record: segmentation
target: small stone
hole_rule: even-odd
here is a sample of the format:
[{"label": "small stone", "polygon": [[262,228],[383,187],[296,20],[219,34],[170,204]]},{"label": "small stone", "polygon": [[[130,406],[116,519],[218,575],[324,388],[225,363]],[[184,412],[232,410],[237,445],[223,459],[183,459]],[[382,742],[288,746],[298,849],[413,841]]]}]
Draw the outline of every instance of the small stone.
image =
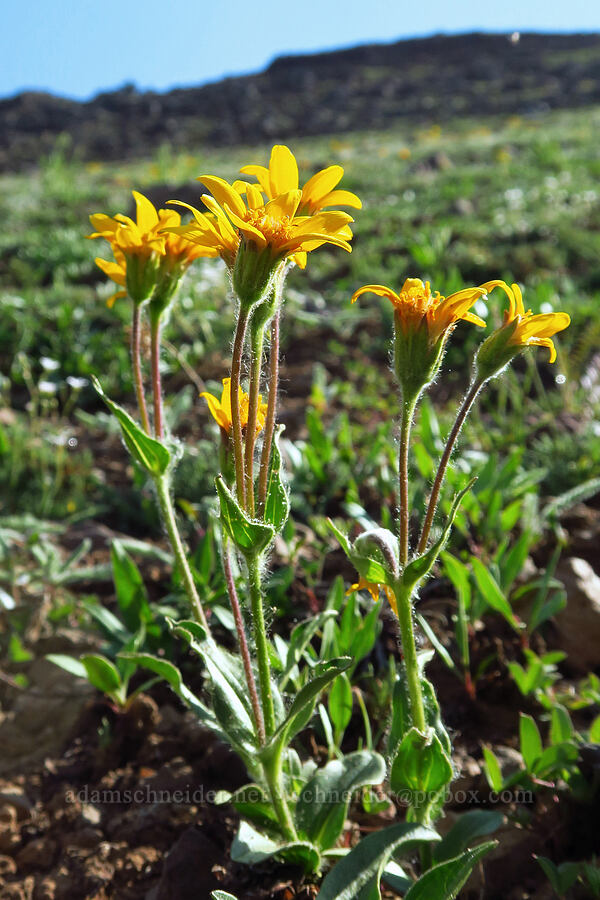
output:
[{"label": "small stone", "polygon": [[566,664],[574,670],[585,674],[600,664],[600,579],[588,562],[580,558],[572,557],[559,564],[556,571],[556,577],[564,584],[567,594],[567,605],[555,616],[555,623],[559,636],[559,645],[567,654]]},{"label": "small stone", "polygon": [[53,863],[57,848],[56,842],[50,838],[38,838],[31,841],[20,850],[17,856],[17,863],[19,867],[43,869],[50,867]]},{"label": "small stone", "polygon": [[15,874],[17,870],[16,864],[13,858],[9,856],[4,855],[0,855],[0,878],[4,878],[11,875]]}]

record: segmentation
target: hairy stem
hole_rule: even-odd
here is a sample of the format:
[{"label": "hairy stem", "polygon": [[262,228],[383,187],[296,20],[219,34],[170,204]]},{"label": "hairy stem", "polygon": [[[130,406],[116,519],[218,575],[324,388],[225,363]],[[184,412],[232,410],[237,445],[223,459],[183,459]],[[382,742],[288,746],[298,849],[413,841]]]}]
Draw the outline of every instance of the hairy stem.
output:
[{"label": "hairy stem", "polygon": [[223,533],[222,538],[223,549],[222,551],[223,565],[229,598],[235,622],[246,681],[253,710],[257,736],[261,745],[265,744],[265,732],[263,716],[258,696],[246,634],[239,600],[232,571],[230,548],[228,538]]},{"label": "hairy stem", "polygon": [[[278,303],[271,326],[270,365],[268,403],[264,430],[258,490],[259,508],[262,510],[266,501],[268,481],[269,464],[277,411],[279,371],[279,336],[280,308]],[[281,294],[283,278],[280,286],[276,288]]]},{"label": "hairy stem", "polygon": [[257,555],[248,555],[247,561],[254,639],[258,665],[259,683],[265,727],[266,737],[270,737],[275,730],[275,717],[271,683],[271,676],[268,645],[264,617],[260,570],[260,563]]},{"label": "hairy stem", "polygon": [[170,488],[168,476],[165,474],[154,477],[158,501],[171,546],[182,578],[185,591],[192,608],[195,620],[206,629],[208,635],[210,636],[210,629],[196,588],[176,521],[175,513],[170,495]]},{"label": "hairy stem", "polygon": [[245,507],[246,501],[242,429],[239,402],[239,393],[243,350],[248,320],[248,311],[240,308],[234,342],[231,369],[231,407],[237,496],[241,505]]},{"label": "hairy stem", "polygon": [[154,415],[154,433],[157,440],[162,441],[164,437],[162,387],[160,371],[160,352],[161,330],[161,320],[160,315],[151,315],[151,359]]},{"label": "hairy stem", "polygon": [[436,474],[418,546],[418,554],[422,554],[426,549],[438,502],[441,488],[446,470],[457,439],[468,414],[485,381],[474,381],[470,387],[462,403],[453,426],[446,443]]},{"label": "hairy stem", "polygon": [[408,496],[409,485],[408,478],[408,465],[410,442],[410,435],[417,398],[403,398],[402,405],[401,427],[399,445],[399,540],[400,562],[403,567],[407,564],[409,553],[409,526],[410,516]]},{"label": "hairy stem", "polygon": [[138,303],[133,303],[133,312],[131,336],[131,355],[132,367],[137,403],[142,426],[146,433],[150,435],[150,426],[145,395],[141,362],[141,337],[142,305]]},{"label": "hairy stem", "polygon": [[417,657],[417,655],[413,624],[411,593],[400,581],[396,582],[394,591],[397,603],[399,624],[403,655],[410,701],[413,724],[418,730],[424,733],[427,730]]},{"label": "hairy stem", "polygon": [[264,326],[256,330],[252,329],[251,349],[251,368],[249,394],[248,419],[245,438],[245,472],[247,509],[252,517],[254,514],[254,477],[253,470],[256,435],[256,427],[258,415],[258,407],[264,336]]}]

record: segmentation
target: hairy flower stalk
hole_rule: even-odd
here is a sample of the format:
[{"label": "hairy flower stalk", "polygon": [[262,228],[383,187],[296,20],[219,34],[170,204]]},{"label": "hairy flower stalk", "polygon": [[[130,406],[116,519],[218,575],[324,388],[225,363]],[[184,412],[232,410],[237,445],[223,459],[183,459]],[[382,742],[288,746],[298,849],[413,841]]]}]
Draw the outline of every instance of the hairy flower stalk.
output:
[{"label": "hairy flower stalk", "polygon": [[276,283],[274,294],[275,298],[275,310],[271,325],[268,401],[261,457],[258,486],[259,510],[263,510],[267,495],[269,465],[277,412],[279,373],[279,335],[281,299],[286,272],[282,271]]},{"label": "hairy flower stalk", "polygon": [[143,430],[150,435],[150,423],[147,408],[141,363],[141,326],[142,308],[141,304],[134,304],[132,316],[131,341],[131,362],[137,403]]}]

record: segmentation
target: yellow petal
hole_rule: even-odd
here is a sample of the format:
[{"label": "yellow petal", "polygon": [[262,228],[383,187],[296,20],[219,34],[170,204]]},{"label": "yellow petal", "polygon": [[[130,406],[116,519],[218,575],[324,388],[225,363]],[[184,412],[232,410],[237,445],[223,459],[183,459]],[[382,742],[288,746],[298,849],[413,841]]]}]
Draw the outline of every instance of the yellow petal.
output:
[{"label": "yellow petal", "polygon": [[303,202],[308,203],[317,202],[322,198],[333,190],[342,178],[344,171],[342,167],[338,165],[333,165],[318,172],[308,180],[303,189]]},{"label": "yellow petal", "polygon": [[149,232],[158,224],[159,220],[157,212],[153,204],[143,195],[136,191],[132,192],[136,203],[137,217],[137,224],[139,229],[143,232]]},{"label": "yellow petal", "polygon": [[325,196],[321,198],[320,203],[321,208],[332,206],[342,206],[360,209],[362,208],[362,203],[359,197],[350,191],[342,190],[333,190]]},{"label": "yellow petal", "polygon": [[208,189],[218,203],[224,208],[226,204],[239,216],[243,217],[246,212],[246,207],[239,193],[233,189],[231,185],[223,179],[216,176],[203,175],[198,178]]},{"label": "yellow petal", "polygon": [[296,160],[293,154],[287,146],[283,145],[275,145],[272,149],[269,166],[270,184],[272,198],[298,190],[298,168]]},{"label": "yellow petal", "polygon": [[258,165],[249,165],[240,169],[240,173],[255,176],[257,179],[262,189],[271,200],[269,171],[266,167]]},{"label": "yellow petal", "polygon": [[363,293],[373,293],[378,296],[385,297],[391,300],[395,305],[400,304],[400,296],[390,288],[379,284],[370,284],[362,287],[353,293],[351,301],[353,304]]},{"label": "yellow petal", "polygon": [[269,202],[265,207],[265,215],[272,217],[274,219],[282,219],[287,216],[290,220],[293,218],[302,196],[302,192],[298,190],[293,190],[279,195]]}]

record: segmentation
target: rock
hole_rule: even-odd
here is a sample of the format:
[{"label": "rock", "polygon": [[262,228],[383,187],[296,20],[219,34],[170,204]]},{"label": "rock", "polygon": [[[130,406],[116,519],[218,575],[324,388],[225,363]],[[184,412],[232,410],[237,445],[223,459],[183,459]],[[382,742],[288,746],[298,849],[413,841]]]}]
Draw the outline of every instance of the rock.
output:
[{"label": "rock", "polygon": [[18,867],[41,869],[46,869],[52,866],[57,850],[57,844],[52,838],[42,838],[33,839],[21,849],[18,854],[16,859]]},{"label": "rock", "polygon": [[0,855],[0,878],[4,878],[11,875],[15,874],[17,870],[16,864],[13,858],[5,855]]},{"label": "rock", "polygon": [[166,857],[162,875],[153,900],[197,900],[201,897],[210,897],[212,891],[219,888],[219,883],[212,872],[212,867],[221,861],[223,854],[214,842],[196,828],[191,828],[184,832]]},{"label": "rock", "polygon": [[563,582],[567,595],[567,606],[555,616],[555,623],[559,638],[558,643],[568,656],[567,662],[570,668],[580,673],[585,674],[600,664],[600,577],[595,573],[590,564],[583,559],[572,557],[560,563],[556,571],[556,577]]}]

